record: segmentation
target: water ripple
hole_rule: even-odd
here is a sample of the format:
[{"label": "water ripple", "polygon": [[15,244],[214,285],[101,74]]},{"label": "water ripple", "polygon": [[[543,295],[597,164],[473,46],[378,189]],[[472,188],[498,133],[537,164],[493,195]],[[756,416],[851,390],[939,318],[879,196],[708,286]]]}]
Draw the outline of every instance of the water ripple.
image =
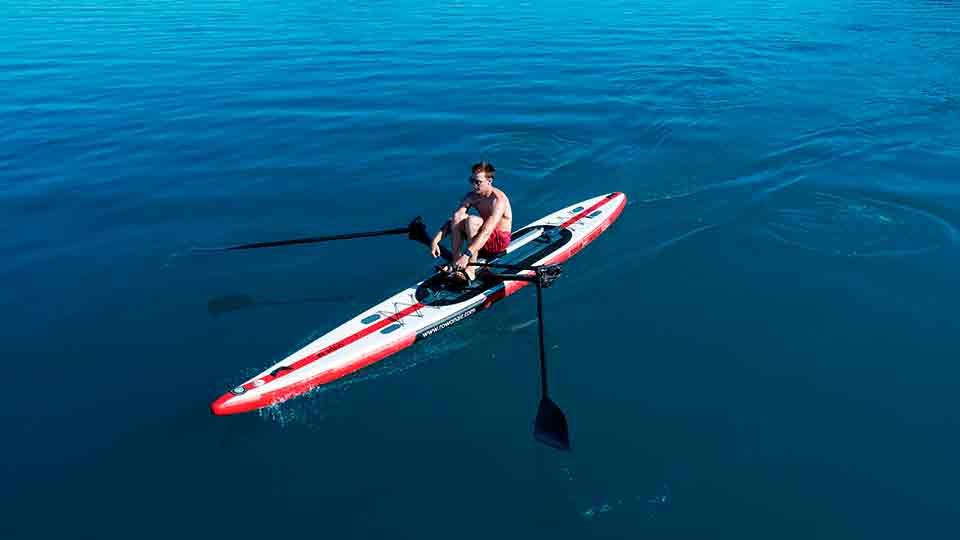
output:
[{"label": "water ripple", "polygon": [[923,254],[957,244],[958,232],[955,226],[932,212],[905,204],[866,197],[851,197],[822,192],[801,196],[794,195],[789,206],[775,210],[768,221],[762,225],[761,231],[772,239],[787,245],[827,255],[854,257],[900,257]]}]

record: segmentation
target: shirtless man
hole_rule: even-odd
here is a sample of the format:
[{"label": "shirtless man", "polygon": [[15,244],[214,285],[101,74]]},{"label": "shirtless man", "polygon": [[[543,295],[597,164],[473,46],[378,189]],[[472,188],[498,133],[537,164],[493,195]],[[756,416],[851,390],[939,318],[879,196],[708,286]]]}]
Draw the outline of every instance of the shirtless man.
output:
[{"label": "shirtless man", "polygon": [[[476,278],[476,267],[468,266],[469,262],[476,262],[478,257],[488,259],[505,250],[511,239],[512,211],[509,199],[504,192],[492,186],[495,170],[492,164],[485,162],[473,164],[471,169],[472,173],[469,180],[474,188],[463,199],[451,218],[436,234],[431,243],[431,254],[436,259],[440,254],[439,244],[445,235],[450,234],[452,247],[452,267],[446,267],[455,275],[465,275],[469,281]],[[467,214],[471,207],[476,209],[480,216]],[[463,249],[464,241],[468,246]]]}]

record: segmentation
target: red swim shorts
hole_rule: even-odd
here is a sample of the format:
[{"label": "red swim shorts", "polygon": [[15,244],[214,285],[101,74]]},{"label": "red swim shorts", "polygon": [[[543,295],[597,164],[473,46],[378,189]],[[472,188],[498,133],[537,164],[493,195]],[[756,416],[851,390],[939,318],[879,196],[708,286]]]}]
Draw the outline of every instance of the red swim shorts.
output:
[{"label": "red swim shorts", "polygon": [[503,230],[495,229],[490,235],[482,249],[482,251],[490,255],[499,253],[505,251],[511,240],[511,232]]}]

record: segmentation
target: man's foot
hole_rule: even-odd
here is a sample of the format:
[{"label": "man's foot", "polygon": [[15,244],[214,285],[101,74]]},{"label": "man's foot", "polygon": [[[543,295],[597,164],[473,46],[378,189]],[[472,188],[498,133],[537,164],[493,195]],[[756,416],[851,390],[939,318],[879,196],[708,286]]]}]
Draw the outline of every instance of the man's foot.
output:
[{"label": "man's foot", "polygon": [[454,271],[448,274],[448,278],[453,282],[459,285],[468,286],[474,281],[476,277],[473,273],[470,268],[466,269],[454,269]]},{"label": "man's foot", "polygon": [[458,269],[450,264],[445,264],[436,266],[437,271],[445,274],[450,279],[454,281],[468,283],[474,281],[476,278],[476,271],[474,267],[468,267],[465,269]]}]

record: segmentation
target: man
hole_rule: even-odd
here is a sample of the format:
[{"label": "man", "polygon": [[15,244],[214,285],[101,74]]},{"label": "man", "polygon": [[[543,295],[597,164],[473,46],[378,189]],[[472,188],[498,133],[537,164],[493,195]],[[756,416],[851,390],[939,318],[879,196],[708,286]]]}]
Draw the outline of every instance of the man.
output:
[{"label": "man", "polygon": [[[495,168],[491,163],[481,162],[472,166],[469,180],[473,187],[472,191],[466,194],[452,217],[437,233],[431,242],[431,254],[436,259],[440,254],[439,243],[447,233],[451,236],[452,252],[452,265],[445,265],[444,270],[450,273],[453,278],[469,282],[476,278],[476,268],[468,264],[476,261],[479,256],[488,259],[506,250],[511,239],[512,211],[509,199],[503,191],[493,187]],[[479,216],[467,214],[470,208],[475,208]],[[462,249],[465,242],[467,249]]]}]

